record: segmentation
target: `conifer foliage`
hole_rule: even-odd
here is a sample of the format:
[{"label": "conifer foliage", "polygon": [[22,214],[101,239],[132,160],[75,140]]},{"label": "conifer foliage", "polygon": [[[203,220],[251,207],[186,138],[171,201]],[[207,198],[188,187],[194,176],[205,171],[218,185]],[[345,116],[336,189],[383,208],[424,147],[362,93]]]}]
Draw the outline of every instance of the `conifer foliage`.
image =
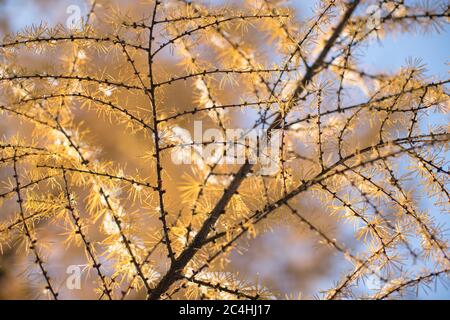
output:
[{"label": "conifer foliage", "polygon": [[[324,253],[317,259],[309,258],[317,269],[333,265],[331,260],[339,259],[339,270],[329,271],[329,285],[310,295],[326,299],[381,299],[402,298],[449,278],[450,262],[447,227],[443,222],[449,215],[448,168],[449,124],[436,121],[449,116],[448,79],[430,75],[420,60],[411,59],[394,71],[364,66],[360,60],[373,42],[393,34],[442,32],[448,22],[449,10],[447,1],[361,0],[320,0],[315,4],[313,16],[303,17],[284,0],[244,0],[225,4],[183,0],[108,1],[94,0],[78,27],[37,25],[4,37],[0,42],[0,167],[0,248],[4,258],[13,252],[19,275],[8,283],[29,288],[31,297],[57,299],[73,298],[78,293],[70,289],[66,267],[81,266],[81,290],[84,297],[106,299],[146,298],[151,299],[283,299],[299,292],[286,296],[276,283],[259,279],[256,274],[235,272],[229,265],[238,253],[251,254],[253,243],[285,227],[298,236],[270,250],[286,252],[299,241]],[[257,139],[278,146],[271,150],[254,150],[249,133],[257,132]],[[230,146],[244,152],[244,159],[230,151]],[[200,124],[202,142],[194,139]],[[239,135],[229,140],[230,128]],[[214,128],[214,138],[205,133]]]}]

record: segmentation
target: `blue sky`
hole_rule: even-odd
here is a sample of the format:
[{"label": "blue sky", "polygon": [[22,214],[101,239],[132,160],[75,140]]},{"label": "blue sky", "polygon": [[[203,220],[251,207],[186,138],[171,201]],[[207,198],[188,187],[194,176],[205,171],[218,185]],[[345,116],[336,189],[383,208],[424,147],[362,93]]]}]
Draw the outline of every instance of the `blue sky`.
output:
[{"label": "blue sky", "polygon": [[[408,58],[421,58],[427,66],[428,74],[437,75],[443,78],[448,76],[449,67],[445,64],[450,62],[450,28],[448,24],[444,26],[444,31],[440,33],[430,33],[424,34],[419,32],[414,34],[402,34],[390,35],[380,41],[373,41],[360,59],[364,66],[370,69],[381,71],[393,71],[404,65]],[[299,14],[309,16],[312,8],[316,0],[295,0],[291,2],[299,9]]]}]

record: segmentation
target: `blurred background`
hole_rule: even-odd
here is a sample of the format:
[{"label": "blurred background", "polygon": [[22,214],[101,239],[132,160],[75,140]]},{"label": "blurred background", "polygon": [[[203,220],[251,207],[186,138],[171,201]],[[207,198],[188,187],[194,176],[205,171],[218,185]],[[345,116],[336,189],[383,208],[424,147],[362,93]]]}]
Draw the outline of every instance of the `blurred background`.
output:
[{"label": "blurred background", "polygon": [[[296,297],[301,292],[302,296],[311,298],[313,294],[329,287],[344,272],[349,269],[349,263],[343,259],[317,243],[317,239],[306,231],[281,225],[275,227],[273,232],[264,234],[251,241],[243,252],[232,254],[229,270],[238,272],[245,278],[251,279],[257,277],[270,288],[274,288],[283,295],[290,295]],[[448,77],[448,69],[450,46],[450,30],[448,24],[439,32],[390,35],[382,39],[373,40],[360,55],[358,60],[366,71],[391,72],[405,65],[407,58],[421,58],[427,69],[427,74],[442,79]],[[45,23],[52,25],[66,22],[68,15],[67,8],[72,5],[80,6],[83,15],[87,14],[89,6],[82,0],[0,0],[0,36],[20,31],[27,26]],[[19,276],[26,271],[25,262],[16,251],[14,244],[11,248],[5,248],[0,258],[0,299],[23,298],[34,297],[32,285]],[[118,138],[105,139],[93,138],[94,143],[101,145],[102,157],[133,168],[139,168],[139,162],[130,160],[129,156],[130,152],[138,155],[146,143],[125,137],[120,137],[123,143],[116,143]],[[306,216],[340,234],[340,238],[352,242],[352,226],[342,226],[326,215],[326,207],[307,199],[298,205],[304,209]],[[98,138],[112,132],[112,127],[96,125],[97,118],[84,111],[78,115]],[[294,0],[289,2],[295,10],[299,21],[311,16],[315,5],[315,0]],[[441,285],[428,291],[420,290],[418,297],[424,299],[450,299],[449,289]],[[185,87],[176,87],[177,95],[167,102],[183,109],[183,102],[194,99]],[[429,208],[431,214],[444,224],[450,224],[448,215],[432,212],[432,199],[422,198],[422,205],[425,210]],[[62,275],[59,280],[64,281],[65,265],[71,261],[76,264],[76,258],[60,259],[60,264],[53,265],[51,271]],[[0,136],[11,136],[17,133],[17,128],[0,118]],[[449,118],[429,117],[430,124],[448,123]],[[116,1],[123,7],[133,11],[133,1]],[[82,293],[74,293],[72,298],[90,298]],[[52,243],[52,249],[56,251],[64,249],[57,243]],[[34,63],[48,63],[44,57],[38,57]],[[209,2],[219,5],[231,2],[218,0]],[[106,67],[108,61],[102,61]],[[371,286],[369,278],[367,286]]]}]

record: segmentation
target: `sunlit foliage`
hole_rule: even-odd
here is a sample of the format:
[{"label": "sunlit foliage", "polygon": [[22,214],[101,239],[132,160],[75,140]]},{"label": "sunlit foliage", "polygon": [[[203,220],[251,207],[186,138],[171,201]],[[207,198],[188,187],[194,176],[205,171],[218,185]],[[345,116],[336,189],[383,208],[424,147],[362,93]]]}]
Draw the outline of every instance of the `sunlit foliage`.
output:
[{"label": "sunlit foliage", "polygon": [[[5,37],[0,44],[0,120],[13,126],[13,134],[5,134],[0,143],[1,188],[0,247],[3,251],[16,247],[26,259],[26,280],[33,284],[36,296],[62,300],[71,294],[62,287],[66,270],[54,253],[57,247],[74,253],[84,266],[85,279],[83,285],[91,291],[90,298],[121,299],[138,296],[153,299],[261,299],[286,298],[266,282],[228,270],[231,252],[253,249],[246,243],[280,226],[288,226],[347,262],[340,278],[315,296],[327,299],[364,298],[396,298],[438,280],[446,281],[450,268],[447,233],[431,211],[448,219],[448,125],[426,126],[430,116],[446,117],[449,109],[448,80],[428,76],[420,60],[411,59],[402,68],[383,73],[366,71],[357,60],[369,43],[390,33],[439,32],[448,21],[449,11],[445,1],[412,4],[399,0],[319,0],[313,16],[301,20],[284,0],[247,0],[221,7],[188,0],[137,1],[129,12],[113,1],[94,0],[80,30],[38,25]],[[264,172],[258,163],[224,164],[217,158],[206,160],[198,155],[190,134],[194,121],[202,121],[204,129],[262,128],[270,139],[271,133],[281,129],[280,155],[274,172]],[[112,145],[123,150],[121,160],[109,159],[101,144],[113,137]],[[190,165],[173,165],[173,154],[194,159]],[[323,206],[322,220],[309,214],[313,206]],[[370,278],[380,285],[367,289],[360,283]],[[424,197],[432,200],[432,211],[420,203]],[[344,238],[341,226],[350,226],[353,234]],[[45,63],[38,59],[28,62],[31,56],[46,57]],[[84,121],[87,113],[96,120]],[[329,221],[335,228],[328,228],[323,221]],[[129,141],[139,141],[139,150]],[[205,141],[207,145],[226,141]]]}]

